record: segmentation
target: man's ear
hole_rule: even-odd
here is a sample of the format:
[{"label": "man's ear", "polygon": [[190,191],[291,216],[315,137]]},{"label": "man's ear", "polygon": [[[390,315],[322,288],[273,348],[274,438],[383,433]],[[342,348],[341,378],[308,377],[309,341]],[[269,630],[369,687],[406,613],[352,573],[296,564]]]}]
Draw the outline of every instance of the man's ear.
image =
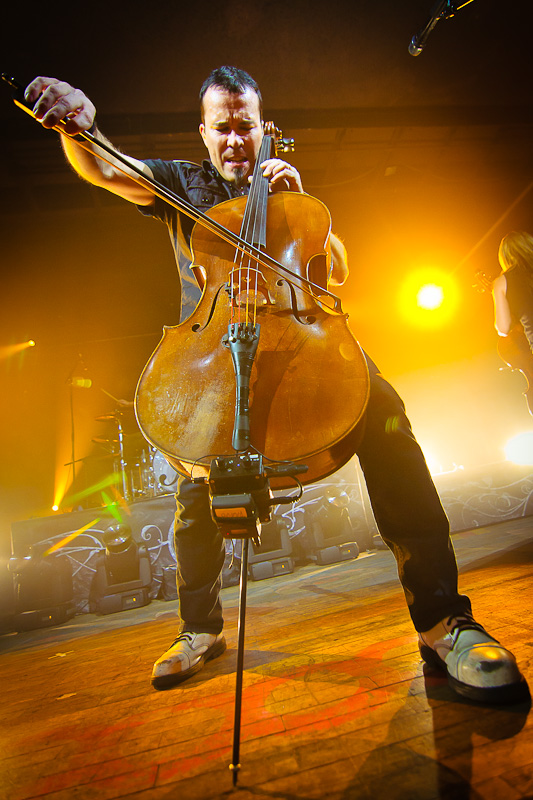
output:
[{"label": "man's ear", "polygon": [[205,144],[206,144],[205,129],[205,127],[203,123],[200,123],[199,127],[199,131],[204,143]]}]

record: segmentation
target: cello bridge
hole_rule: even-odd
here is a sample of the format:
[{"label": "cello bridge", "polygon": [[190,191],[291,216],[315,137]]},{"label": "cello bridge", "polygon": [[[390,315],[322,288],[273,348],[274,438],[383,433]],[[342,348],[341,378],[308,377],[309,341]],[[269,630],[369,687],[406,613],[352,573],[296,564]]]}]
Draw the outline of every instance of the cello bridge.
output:
[{"label": "cello bridge", "polygon": [[237,267],[230,272],[230,279],[226,287],[226,291],[228,294],[233,308],[247,308],[271,305],[273,301],[270,295],[262,272],[256,268],[248,267]]}]

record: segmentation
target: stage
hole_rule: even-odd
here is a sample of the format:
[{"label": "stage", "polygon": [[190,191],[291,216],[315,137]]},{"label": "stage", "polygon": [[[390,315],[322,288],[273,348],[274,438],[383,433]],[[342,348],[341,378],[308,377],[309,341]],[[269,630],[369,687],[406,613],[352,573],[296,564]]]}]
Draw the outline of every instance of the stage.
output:
[{"label": "stage", "polygon": [[[204,800],[234,795],[239,798],[354,798],[398,800],[461,798],[515,800],[533,797],[533,729],[529,705],[490,708],[462,701],[448,687],[445,677],[423,668],[392,558],[388,550],[376,549],[344,563],[304,566],[287,575],[249,584],[242,717],[241,769],[237,789],[232,789],[231,763],[239,587],[223,589],[228,651],[180,687],[156,693],[150,686],[151,663],[171,644],[177,629],[177,602],[152,601],[147,607],[101,617],[83,613],[62,626],[0,636],[3,700],[2,797],[11,800],[38,798],[53,800],[131,798],[138,800]],[[514,652],[526,679],[533,685],[531,581],[533,558],[533,526],[531,516],[453,534],[460,569],[460,588],[471,596],[477,619]]]},{"label": "stage", "polygon": [[[533,515],[533,474],[531,466],[521,466],[506,461],[469,470],[459,469],[433,476],[453,533]],[[67,561],[73,576],[74,598],[77,615],[90,611],[89,597],[97,560],[104,552],[103,538],[105,529],[117,521],[109,508],[99,507],[12,523],[12,554],[23,558],[34,544],[47,548],[59,546],[56,555]],[[337,499],[341,506],[345,506],[350,519],[349,530],[345,531],[345,541],[356,541],[361,551],[365,551],[368,541],[377,531],[360,469],[354,459],[328,479],[305,487],[301,499],[291,505],[274,507],[274,517],[286,528],[290,542],[285,554],[292,559],[302,548],[310,555],[305,545],[298,545],[302,532],[316,524],[325,535],[327,526],[340,530],[340,520],[331,519],[329,523],[322,514],[328,503],[324,498]],[[152,582],[150,590],[151,597],[170,596],[175,583],[176,564],[173,539],[173,531],[176,503],[173,493],[140,499],[122,511],[121,517],[131,528],[134,539],[146,548],[151,564]]]}]

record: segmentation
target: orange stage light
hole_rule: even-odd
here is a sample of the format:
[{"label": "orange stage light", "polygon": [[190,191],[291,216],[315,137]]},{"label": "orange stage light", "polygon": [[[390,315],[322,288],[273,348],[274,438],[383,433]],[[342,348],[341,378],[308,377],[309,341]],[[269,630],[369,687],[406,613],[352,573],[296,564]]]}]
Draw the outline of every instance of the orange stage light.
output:
[{"label": "orange stage light", "polygon": [[399,305],[400,311],[405,320],[411,325],[424,328],[435,328],[442,327],[450,321],[457,309],[459,298],[458,288],[454,278],[441,269],[428,267],[416,270],[409,274],[400,289],[399,298]]},{"label": "orange stage light", "polygon": [[31,347],[37,346],[34,340],[30,339],[30,340],[24,342],[18,343],[12,345],[8,345],[0,346],[0,359],[7,359],[16,354]]},{"label": "orange stage light", "polygon": [[52,507],[54,511],[59,510],[60,507],[71,482],[71,474],[70,467],[58,465],[56,469],[53,506]]},{"label": "orange stage light", "polygon": [[439,308],[442,304],[444,299],[444,290],[442,286],[435,284],[426,284],[420,288],[417,294],[417,304],[420,308],[430,310]]}]

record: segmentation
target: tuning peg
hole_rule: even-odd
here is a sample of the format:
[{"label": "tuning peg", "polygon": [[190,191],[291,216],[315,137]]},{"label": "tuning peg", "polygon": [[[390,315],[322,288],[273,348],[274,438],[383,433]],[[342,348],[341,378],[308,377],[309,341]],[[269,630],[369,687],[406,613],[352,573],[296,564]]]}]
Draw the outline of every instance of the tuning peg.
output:
[{"label": "tuning peg", "polygon": [[282,138],[280,142],[280,148],[282,152],[293,152],[295,149],[295,143],[293,138]]}]

